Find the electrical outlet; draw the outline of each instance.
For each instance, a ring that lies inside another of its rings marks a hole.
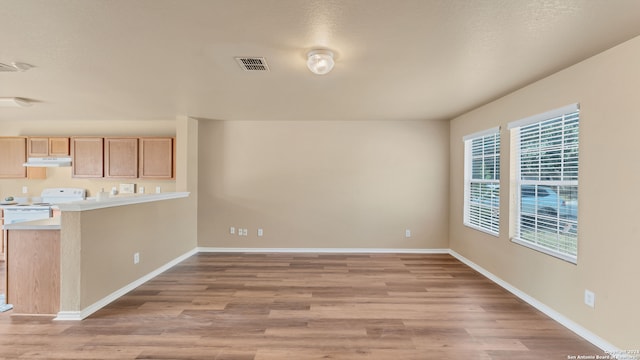
[[[135,252],[133,256],[133,260],[134,264],[138,264],[140,261],[140,256],[139,252]]]
[[[584,303],[588,306],[592,307],[593,309],[595,306],[595,295],[592,291],[585,289],[584,296]]]
[[[411,236],[411,230],[409,229],[405,229],[405,236],[406,238],[410,238]]]
[[[119,184],[119,193],[124,194],[134,194],[135,192],[135,184],[130,183],[128,184]]]
[[[233,235],[234,233],[235,235],[235,227],[232,226],[231,228],[230,226],[229,233]]]
[[[262,237],[263,235],[263,230],[262,228],[258,228],[257,231],[257,235],[258,237]]]
[[[23,186],[22,188],[22,192],[23,194],[27,194],[28,192],[28,188],[27,186]]]
[[[155,191],[157,194],[161,193],[161,188],[160,186],[156,186]]]
[[[138,189],[138,193],[140,194],[144,194],[145,192],[145,188],[142,186],[141,185]]]
[[[245,229],[241,229],[242,233],[242,236],[247,236],[248,234],[248,229],[244,228]]]

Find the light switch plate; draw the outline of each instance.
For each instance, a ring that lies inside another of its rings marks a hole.
[[[135,184],[120,184],[119,187],[119,193],[122,194],[131,194],[135,193]]]

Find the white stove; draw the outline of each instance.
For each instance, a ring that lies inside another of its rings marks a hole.
[[[5,224],[10,224],[28,221],[44,219],[51,217],[52,213],[52,207],[57,204],[83,200],[86,198],[86,190],[79,188],[50,188],[42,190],[41,197],[41,202],[29,204],[21,204],[7,205],[3,206],[4,212],[4,220]]]
[[[65,203],[82,200],[86,199],[86,190],[81,188],[51,188],[47,189],[44,189],[41,194],[42,203],[53,204]]]

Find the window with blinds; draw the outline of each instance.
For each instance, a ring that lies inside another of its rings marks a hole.
[[[500,180],[500,139],[499,128],[495,128],[464,137],[465,151],[465,188],[464,225],[498,236],[499,232]]]
[[[578,190],[579,108],[576,104],[509,124],[513,136],[512,143],[516,151],[516,194],[518,202],[516,234],[512,241],[577,264]]]

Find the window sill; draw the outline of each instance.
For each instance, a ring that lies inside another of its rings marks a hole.
[[[512,242],[517,244],[531,249],[562,260],[568,262],[572,264],[577,265],[577,256],[573,256],[559,253],[549,249],[539,246],[528,241],[515,237],[511,238]]]

